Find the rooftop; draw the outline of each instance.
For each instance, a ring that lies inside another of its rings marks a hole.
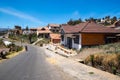
[[[47,28],[49,27],[43,27],[41,28],[37,28],[38,33],[51,33],[51,31]]]
[[[84,22],[82,23],[81,23],[77,25],[73,26],[69,25],[65,26],[62,26],[62,30],[63,29],[65,33],[120,33],[120,30],[118,30],[111,28],[103,26],[103,25],[92,22]]]
[[[60,25],[58,24],[48,24],[49,26],[54,27],[60,27]]]
[[[60,39],[60,34],[56,34],[52,33],[54,34],[50,34],[50,38],[55,39]]]

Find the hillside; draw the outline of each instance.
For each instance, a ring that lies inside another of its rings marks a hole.
[[[73,58],[81,59],[85,61],[83,62],[87,65],[92,66],[99,69],[115,74],[120,76],[120,42],[116,42],[118,43],[113,43],[104,45],[96,46],[89,48],[83,48],[81,52],[80,50],[80,53],[75,57]]]

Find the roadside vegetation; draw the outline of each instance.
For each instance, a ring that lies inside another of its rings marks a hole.
[[[14,44],[13,43],[9,45],[5,45],[2,39],[0,39],[0,59],[7,59],[7,56],[10,55],[14,54],[16,52],[22,51],[23,49],[23,47],[22,46],[18,46]]]
[[[92,54],[90,54],[86,59],[85,57],[84,63],[90,66],[92,66],[99,69],[112,73],[120,76],[120,43],[111,43],[113,44],[102,45],[94,47],[93,46],[93,50],[95,48],[99,48],[97,49],[101,51],[96,51],[96,53]],[[100,53],[97,53],[98,52]]]
[[[119,18],[115,16],[111,17],[112,16],[106,16],[102,18],[95,18],[93,17],[87,18],[83,21],[82,20],[81,18],[80,18],[76,20],[71,19],[66,23],[70,25],[74,25],[84,22],[85,21],[92,21],[98,23],[100,23],[106,26],[114,24],[118,19],[119,21]],[[101,19],[104,21],[103,23],[101,20]]]
[[[0,39],[0,48],[5,48],[5,46],[3,42],[3,39]]]
[[[20,35],[11,34],[10,33],[9,38],[13,40],[20,41],[24,42],[31,43],[35,42],[37,39],[37,34],[33,33],[34,34],[26,35],[22,35],[18,34]]]
[[[44,38],[37,43],[34,45],[43,46],[43,44],[49,44],[50,43],[50,39],[46,39]]]

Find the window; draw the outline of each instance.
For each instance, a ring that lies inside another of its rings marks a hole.
[[[62,28],[61,33],[62,34],[64,34],[64,30]]]
[[[74,43],[79,44],[79,35],[76,35],[74,39]]]
[[[43,30],[47,30],[44,28],[40,29]]]

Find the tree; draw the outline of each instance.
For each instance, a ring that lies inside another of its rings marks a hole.
[[[73,25],[73,20],[71,18],[67,23],[67,24],[72,25]]]
[[[75,20],[73,21],[73,25],[74,25],[78,24],[82,22],[81,18],[77,20]]]
[[[111,17],[111,22],[112,24],[116,22],[117,21],[117,17],[115,15],[112,19]]]
[[[110,16],[106,16],[105,18],[108,22],[110,20]]]
[[[73,20],[71,19],[66,23],[70,25],[75,25],[81,23],[82,21],[80,17],[78,20]]]
[[[32,42],[32,34],[29,34],[29,41],[31,45]]]
[[[110,25],[110,22],[109,24],[106,20],[104,23],[105,26]]]
[[[88,18],[90,19],[85,19],[86,23],[88,21],[96,22],[98,20],[92,17]]]
[[[83,22],[81,18],[79,18],[79,21],[80,23]]]
[[[89,20],[95,22],[98,20],[92,17],[90,17]]]
[[[97,22],[101,22],[101,19],[100,18],[95,21]]]
[[[27,25],[26,28],[27,32],[29,29]]]
[[[86,22],[90,20],[86,19],[85,19]]]

